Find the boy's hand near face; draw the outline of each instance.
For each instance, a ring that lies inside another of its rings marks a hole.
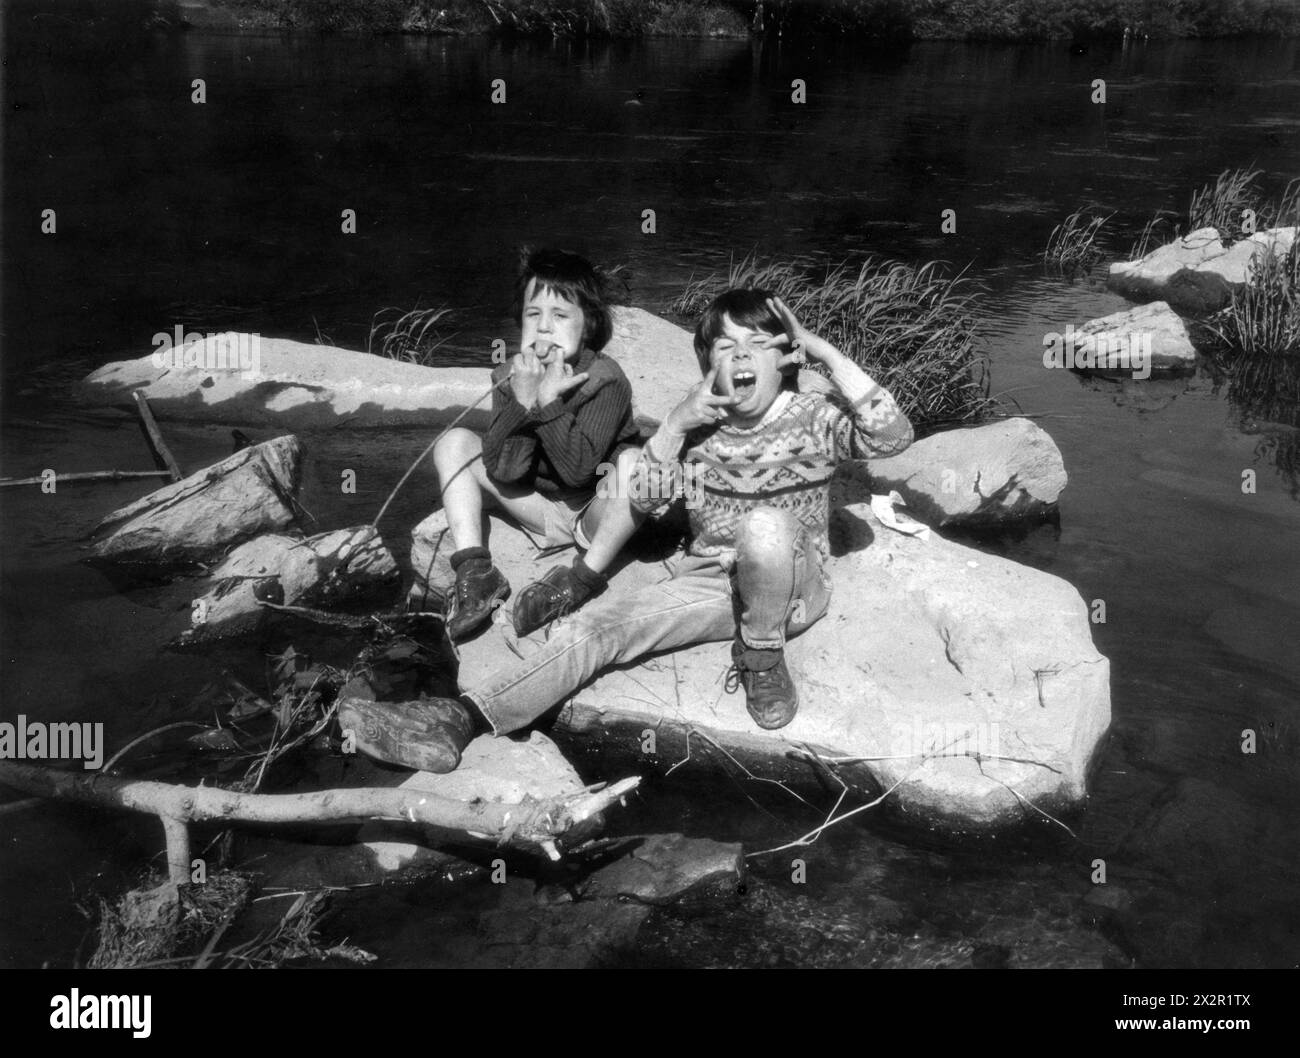
[[[733,395],[714,393],[714,387],[719,375],[720,364],[715,364],[701,382],[692,387],[683,399],[668,415],[665,424],[672,432],[684,435],[694,429],[719,422],[726,417],[725,409],[739,402],[739,398]]]
[[[786,329],[791,348],[779,365],[804,364],[807,357],[831,367],[843,355],[831,344],[803,327],[791,311],[780,298],[774,297],[767,300],[767,305],[781,320]],[[778,336],[771,344],[782,344],[782,338]]]
[[[544,407],[580,385],[588,379],[589,373],[583,372],[575,375],[570,364],[566,361],[561,351],[554,350],[541,378],[536,395],[537,407]]]
[[[532,349],[525,348],[514,357],[511,368],[510,379],[510,388],[515,398],[524,409],[531,409],[537,402],[538,393],[545,370],[540,359]]]

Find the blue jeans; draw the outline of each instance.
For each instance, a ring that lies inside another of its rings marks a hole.
[[[588,604],[571,617],[553,626],[548,641],[534,654],[513,664],[486,685],[465,689],[464,694],[476,704],[499,736],[523,728],[575,691],[607,666],[632,662],[652,653],[677,649],[702,642],[734,639],[737,634],[751,648],[784,647],[786,635],[800,632],[824,615],[830,598],[830,583],[803,527],[791,516],[772,508],[759,508],[746,515],[737,526],[735,556],[717,557],[683,556],[670,578],[628,596],[611,593]]]

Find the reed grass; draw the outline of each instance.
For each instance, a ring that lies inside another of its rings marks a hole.
[[[403,310],[394,306],[380,310],[373,318],[366,346],[367,352],[406,362],[428,365],[435,363],[437,350],[455,334],[444,334],[438,326],[452,314],[449,308]]]
[[[1078,209],[1052,230],[1044,254],[1044,263],[1066,273],[1088,271],[1103,255],[1099,245],[1099,237],[1105,224],[1114,216],[1113,212],[1104,216],[1091,214],[1087,209]]]
[[[1255,253],[1246,284],[1234,292],[1230,304],[1207,323],[1208,329],[1219,341],[1223,354],[1230,359],[1242,358],[1259,364],[1280,357],[1300,357],[1300,239],[1283,255],[1264,250]]]
[[[1002,405],[989,394],[988,359],[977,349],[978,285],[963,276],[949,277],[937,261],[917,267],[872,257],[855,268],[846,262],[827,266],[805,259],[763,262],[751,255],[731,267],[725,278],[713,276],[691,281],[669,308],[680,316],[697,317],[717,294],[730,287],[766,288],[783,300],[804,326],[836,346],[891,392],[914,424],[920,427],[972,422],[991,417]]]
[[[1246,210],[1253,210],[1258,218],[1261,196],[1256,183],[1263,170],[1234,169],[1221,172],[1212,183],[1205,185],[1193,193],[1188,210],[1188,232],[1207,227],[1216,228],[1226,245],[1250,234],[1243,230],[1243,218]]]

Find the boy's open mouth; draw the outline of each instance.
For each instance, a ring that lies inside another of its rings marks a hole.
[[[757,381],[756,373],[751,370],[741,369],[732,374],[731,379],[732,388],[735,395],[743,400],[753,394]]]

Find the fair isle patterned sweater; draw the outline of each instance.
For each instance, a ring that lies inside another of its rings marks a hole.
[[[677,496],[686,495],[692,534],[691,555],[720,557],[727,566],[734,560],[735,527],[743,514],[761,505],[786,511],[803,523],[823,562],[828,558],[829,483],[840,460],[887,456],[904,451],[913,441],[913,427],[891,396],[848,359],[837,362],[830,376],[842,400],[834,402],[821,393],[781,391],[761,422],[745,428],[724,422],[681,435],[665,425],[646,443],[631,482],[631,504],[648,513],[665,507]]]

